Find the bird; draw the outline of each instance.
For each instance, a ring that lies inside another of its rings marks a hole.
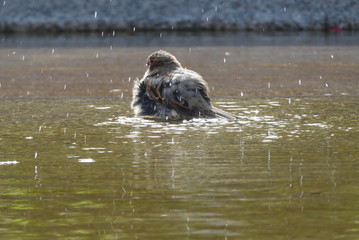
[[[149,55],[146,61],[147,69],[142,79],[135,80],[133,88],[133,95],[131,107],[137,117],[153,118],[161,120],[187,120],[195,118],[223,118],[236,119],[237,116],[220,109],[212,105],[211,100],[208,94],[208,85],[201,75],[194,71],[184,68],[174,55],[164,50],[159,50]]]

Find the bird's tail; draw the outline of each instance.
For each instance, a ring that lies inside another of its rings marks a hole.
[[[237,119],[240,117],[238,116],[233,114],[225,111],[213,106],[212,109],[214,112],[216,117],[226,118],[231,119]]]

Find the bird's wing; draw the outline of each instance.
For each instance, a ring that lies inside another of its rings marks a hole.
[[[167,107],[175,109],[179,113],[184,116],[193,117],[214,117],[215,113],[213,112],[212,107],[208,93],[207,85],[200,75],[192,71],[182,69],[171,73],[167,80],[160,90],[162,99]]]
[[[150,99],[151,98],[153,100],[162,102],[164,99],[163,90],[168,87],[170,86],[170,80],[169,76],[165,75],[166,76],[147,77],[145,78],[144,82],[146,87],[146,91]]]
[[[145,78],[146,92],[148,97],[165,108],[174,110],[184,118],[203,117],[213,117],[236,118],[236,116],[212,106],[211,101],[208,95],[208,88],[206,83],[200,75],[193,71],[182,69],[178,69],[166,75]]]

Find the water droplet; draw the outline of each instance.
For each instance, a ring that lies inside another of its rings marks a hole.
[[[209,20],[209,18],[207,16],[206,19],[207,23]]]
[[[331,55],[332,60],[334,57],[334,55]]]
[[[54,54],[55,50],[56,49],[52,49],[52,54]]]
[[[325,86],[328,87],[329,87],[328,83],[325,83]]]
[[[94,18],[97,18],[97,11],[95,11],[94,14]]]
[[[64,84],[64,88],[62,89],[66,90],[67,86],[68,85]]]
[[[99,58],[99,53],[97,53],[96,56],[96,58]]]
[[[113,47],[114,46],[110,45],[110,51],[112,51]]]
[[[322,76],[319,76],[320,79],[322,79]]]
[[[160,36],[161,39],[163,35],[163,34],[161,31]]]
[[[243,91],[242,93],[241,91],[240,94],[243,98],[244,94]]]
[[[136,27],[133,27],[133,32],[136,32]]]
[[[302,85],[302,82],[300,78],[298,81],[299,86],[300,85]]]
[[[34,154],[34,158],[37,158],[38,154],[36,151]]]
[[[226,63],[226,58],[225,59],[224,57],[223,62]]]
[[[268,82],[268,88],[271,88],[271,84],[272,83]]]
[[[115,31],[114,29],[112,33],[113,37],[115,36]]]
[[[288,103],[291,104],[291,98],[288,98]]]
[[[131,77],[129,77],[128,82],[132,81],[131,80]]]
[[[121,89],[113,89],[109,91],[113,93],[116,92],[121,92]]]
[[[23,54],[22,59],[23,62],[25,60],[25,56]]]
[[[3,1],[3,6],[7,5],[6,4],[6,1]]]
[[[38,177],[38,168],[36,165],[34,168],[34,174],[35,174],[34,178],[37,179]]]
[[[286,7],[283,7],[283,11],[286,12]]]

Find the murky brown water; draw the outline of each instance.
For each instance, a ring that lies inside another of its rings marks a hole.
[[[134,36],[119,36],[115,38],[79,37],[57,37],[53,38],[19,37],[6,37],[2,40],[4,47],[0,49],[0,97],[21,97],[107,96],[118,96],[131,97],[131,90],[134,79],[143,77],[146,58],[152,52],[162,48],[175,54],[184,66],[199,72],[208,82],[211,88],[211,96],[260,96],[355,95],[359,95],[359,42],[351,39],[358,39],[359,35],[337,35],[329,36],[321,35],[267,36],[257,35],[227,34],[228,41],[225,34],[220,35],[178,36],[164,36],[160,38],[156,35],[138,37],[141,41]]]
[[[189,46],[164,47],[177,55],[184,65],[199,72],[208,80],[215,105],[240,116],[239,120],[196,120],[173,123],[134,118],[129,106],[133,79],[142,76],[144,59],[161,46],[118,46],[111,49],[101,46],[81,47],[60,45],[47,47],[9,46],[0,49],[0,105],[0,239],[269,239],[357,239],[359,235],[358,200],[359,122],[358,79],[359,47],[351,45],[245,46]]]

